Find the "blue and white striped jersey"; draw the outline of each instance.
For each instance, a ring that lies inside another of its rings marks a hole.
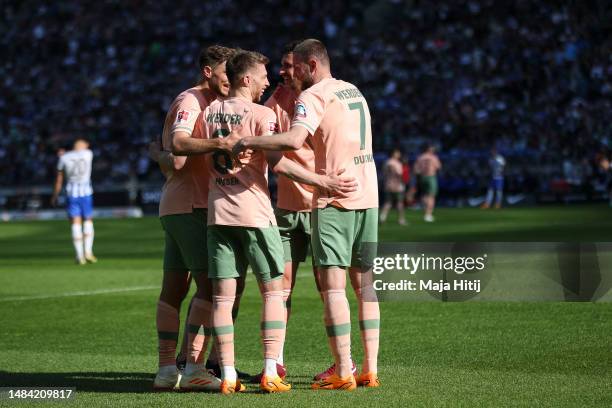
[[[506,162],[504,158],[504,157],[499,154],[496,154],[495,157],[490,158],[489,163],[492,173],[492,178],[503,178],[504,166],[505,168]]]
[[[66,193],[68,197],[82,197],[92,195],[93,191],[91,183],[91,176],[93,153],[88,149],[82,150],[73,150],[66,153],[60,157],[57,168],[58,171],[63,171],[66,181]]]

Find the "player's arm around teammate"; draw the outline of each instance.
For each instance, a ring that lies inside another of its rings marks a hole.
[[[299,264],[306,260],[310,245],[311,237],[311,217],[313,193],[314,189],[309,180],[299,178],[299,174],[292,174],[291,169],[282,165],[288,160],[315,174],[314,153],[311,141],[308,137],[303,146],[295,151],[285,151],[282,155],[282,161],[279,151],[267,155],[269,165],[278,174],[277,183],[277,199],[275,215],[283,246],[285,265],[283,276],[283,300],[285,304],[285,324],[287,328],[292,309],[292,296]],[[283,52],[279,74],[282,81],[264,105],[275,112],[277,121],[275,131],[280,133],[289,130],[294,113],[294,108],[299,92],[299,85],[294,77],[293,60],[293,49],[300,41],[294,41],[286,46]],[[277,369],[278,373],[287,373],[283,347],[279,355]],[[320,293],[320,286],[316,269],[313,264],[312,268],[317,289]],[[325,190],[331,190],[326,186],[318,186]]]
[[[339,169],[336,173],[324,174],[319,174],[311,172],[307,170],[298,164],[288,159],[278,152],[268,152],[266,155],[268,162],[274,172],[281,174],[297,182],[315,187],[324,194],[329,194],[342,195],[357,191],[358,184],[354,177],[342,176],[346,169]]]
[[[163,150],[160,139],[149,142],[148,149],[148,154],[149,158],[158,164],[162,173],[167,179],[175,171],[180,170],[184,166],[187,156],[175,156],[170,152]]]
[[[350,352],[350,311],[345,292],[347,266],[354,285],[365,283],[368,279],[357,279],[357,274],[367,273],[360,267],[363,260],[367,266],[362,244],[376,242],[378,219],[377,177],[371,147],[371,132],[369,111],[365,99],[354,85],[335,79],[331,76],[329,58],[323,44],[316,40],[305,40],[294,49],[295,74],[305,90],[299,96],[291,129],[283,133],[263,138],[247,137],[234,146],[234,155],[246,148],[268,150],[295,150],[301,147],[308,135],[313,135],[315,159],[331,173],[347,165],[348,174],[358,176],[360,191],[347,197],[323,195],[316,196],[317,207],[313,214],[313,250],[316,264],[319,268],[325,308],[325,319],[330,346],[336,362],[334,374],[312,385],[314,389],[334,389],[353,390],[357,384],[368,386],[378,386],[377,363],[380,318],[377,300],[373,296],[368,298],[361,287],[354,287],[359,304],[359,320],[365,354],[363,372],[356,381],[353,376]]]
[[[158,307],[157,320],[160,348],[160,367],[154,383],[155,389],[173,389],[179,376],[174,363],[179,323],[178,318],[180,305],[189,288],[190,271],[196,281],[198,289],[191,302],[187,320],[186,335],[187,362],[180,384],[180,389],[192,391],[219,388],[220,381],[206,371],[202,365],[211,326],[212,291],[210,282],[207,277],[208,262],[206,249],[208,190],[208,176],[204,156],[192,157],[179,156],[169,152],[172,148],[173,140],[190,135],[193,130],[198,114],[219,96],[227,96],[229,86],[225,72],[225,62],[235,51],[228,48],[219,46],[210,46],[202,52],[199,59],[202,79],[198,85],[183,92],[174,101],[167,116],[162,136],[163,152],[153,153],[165,165],[167,180],[163,190],[160,205],[160,218],[166,234],[166,247],[164,257],[164,277]],[[215,147],[220,143],[216,142],[207,147]],[[209,359],[215,354],[213,350]]]
[[[209,202],[209,214],[208,245],[210,264],[210,276],[213,280],[213,326],[223,368],[221,392],[230,393],[240,390],[234,371],[233,326],[229,312],[234,299],[235,287],[234,279],[245,274],[247,261],[257,275],[264,306],[261,325],[264,348],[264,367],[259,384],[261,389],[267,392],[281,392],[290,390],[290,385],[282,380],[278,371],[278,357],[284,341],[285,330],[282,277],[284,269],[282,244],[270,203],[267,183],[268,159],[276,169],[304,182],[335,191],[354,191],[355,187],[350,177],[321,175],[306,170],[285,158],[278,152],[267,157],[261,152],[254,152],[250,158],[238,166],[233,164],[226,154],[220,153],[208,160],[211,176]],[[267,138],[274,131],[276,116],[271,109],[256,104],[268,84],[265,66],[267,59],[258,53],[241,52],[228,62],[228,77],[232,83],[231,98],[213,103],[202,115],[205,122],[206,138],[217,138],[233,129],[236,136],[243,137],[245,133]]]
[[[185,373],[181,379],[180,385],[182,390],[218,389],[220,385],[215,381],[210,382],[206,375],[206,371],[201,370],[199,366],[201,358],[198,353],[202,354],[206,352],[205,348],[212,334],[210,315],[212,308],[212,283],[205,272],[194,276],[198,289],[194,297],[202,306],[190,313],[188,329],[190,333],[194,338],[190,338],[189,343],[187,363]],[[204,159],[203,154],[221,151],[230,151],[239,138],[235,135],[227,137],[203,138],[204,115],[202,110],[197,116],[188,116],[184,121],[187,128],[178,128],[170,134],[170,139],[169,143],[172,149],[172,154],[181,157],[189,156]],[[213,370],[219,378],[222,374],[222,369],[217,351],[218,347],[214,344],[205,367]],[[237,317],[240,301],[245,285],[244,277],[240,276],[236,282],[236,294],[231,315],[234,322]],[[197,331],[200,326],[204,326],[203,340],[199,341],[194,339],[198,336]],[[238,372],[241,379],[251,376],[242,372]],[[196,179],[204,177],[204,172],[195,175]],[[206,252],[206,246],[201,246],[200,251]],[[228,96],[217,92],[218,96]],[[203,343],[202,347],[195,343]],[[209,229],[205,226],[205,230]]]
[[[277,181],[277,199],[275,211],[275,215],[283,246],[285,265],[283,276],[283,300],[285,304],[285,324],[287,329],[292,310],[292,295],[300,262],[304,262],[309,251],[311,238],[311,223],[313,191],[312,186],[302,184],[288,177],[278,174]],[[293,56],[293,50],[300,41],[293,41],[285,46],[281,59],[279,74],[282,80],[265,104],[275,112],[277,121],[275,131],[281,133],[289,130],[294,113],[295,102],[300,91],[298,82],[294,79]],[[315,168],[313,148],[309,137],[300,150],[282,153],[286,158],[313,172]],[[283,346],[279,354],[277,370],[280,373],[287,373]],[[317,271],[313,264],[312,269],[317,289],[320,293],[320,287]],[[274,167],[269,159],[270,166]]]

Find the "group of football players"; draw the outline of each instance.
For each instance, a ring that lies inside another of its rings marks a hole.
[[[162,288],[157,307],[157,324],[159,347],[159,369],[153,384],[155,390],[215,391],[227,394],[244,391],[247,375],[236,370],[234,358],[234,327],[248,267],[255,273],[263,301],[261,328],[264,351],[263,372],[248,379],[257,382],[264,393],[290,391],[283,353],[286,329],[291,313],[291,297],[299,264],[305,261],[310,246],[316,284],[324,305],[324,322],[335,364],[315,376],[312,389],[354,390],[358,386],[379,387],[377,364],[381,315],[368,271],[378,233],[378,193],[376,169],[373,158],[370,115],[366,99],[353,84],[333,78],[326,46],[314,38],[288,44],[281,57],[281,82],[263,106],[259,102],[269,84],[266,68],[268,58],[257,52],[214,45],[203,49],[199,59],[201,82],[176,97],[167,114],[160,142],[152,142],[148,151],[166,176],[159,213],[165,236]],[[364,358],[359,375],[351,358],[350,311],[345,291],[347,271],[357,299]],[[185,360],[181,371],[176,367],[180,307],[193,278],[198,289],[191,300],[179,360]],[[268,188],[268,168],[278,174],[278,199],[274,210]],[[205,360],[210,340],[213,345]]]

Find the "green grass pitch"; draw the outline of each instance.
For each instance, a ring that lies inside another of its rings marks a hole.
[[[0,223],[0,386],[76,386],[76,398],[69,406],[177,406],[288,406],[612,406],[612,303],[563,303],[479,302],[457,303],[415,302],[381,304],[382,326],[379,368],[382,387],[378,389],[359,389],[354,393],[310,391],[311,376],[329,365],[331,361],[322,321],[322,307],[308,267],[300,268],[285,349],[288,377],[295,389],[285,395],[260,395],[252,385],[247,393],[226,397],[212,394],[150,393],[156,365],[155,307],[160,283],[163,237],[158,219],[151,217],[140,219],[95,221],[97,265],[74,266],[68,224],[64,221]],[[438,209],[435,224],[425,224],[420,213],[408,211],[409,227],[398,227],[393,216],[380,230],[380,241],[612,241],[612,209],[602,206],[575,206],[506,209],[484,211],[473,209]],[[237,368],[254,373],[261,369],[261,349],[259,333],[260,300],[253,277],[249,278],[236,329]],[[353,312],[353,355],[358,364],[363,359],[355,316]],[[12,401],[0,400],[0,406],[14,406]]]

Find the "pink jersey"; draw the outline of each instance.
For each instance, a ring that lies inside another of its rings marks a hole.
[[[378,194],[377,175],[372,150],[371,120],[367,102],[359,90],[350,83],[332,78],[326,78],[301,93],[295,107],[294,117],[291,126],[301,126],[307,129],[313,139],[316,172],[325,174],[334,173],[341,169],[345,169],[344,176],[355,177],[359,186],[358,190],[345,196],[322,194],[316,189],[314,196],[314,205],[318,208],[323,208],[329,204],[346,209],[365,209],[378,207]]]
[[[208,224],[265,228],[276,224],[268,189],[268,166],[264,151],[256,151],[246,160],[240,166],[232,162],[230,154],[222,150],[207,155],[207,162],[210,175],[209,187]],[[244,137],[252,135],[257,136],[264,136],[273,134],[276,127],[276,115],[271,109],[238,97],[234,97],[224,100],[218,100],[210,104],[199,116],[193,137],[215,138],[227,135],[236,127],[240,125],[240,135]]]
[[[193,208],[207,208],[208,194],[208,176],[205,157],[201,155],[188,157],[183,167],[179,170],[174,170],[167,179],[162,190],[159,209],[159,216],[178,214],[191,213]],[[171,135],[173,131],[183,131],[191,134],[198,114],[207,106],[208,102],[200,90],[196,88],[191,88],[178,95],[172,104],[166,116],[162,136],[163,150],[171,151]]]
[[[398,193],[398,192],[404,192],[403,172],[403,168],[402,163],[398,160],[394,158],[389,158],[386,162],[384,166],[384,175],[385,191],[390,192]]]
[[[414,168],[415,173],[424,176],[435,176],[437,172],[441,167],[441,163],[436,155],[432,153],[427,152],[420,155],[415,163]]]
[[[299,183],[279,174],[277,184],[278,195],[277,200],[277,207],[283,209],[291,211],[311,211],[314,190],[312,186]],[[280,85],[264,105],[270,108],[276,113],[277,119],[277,131],[281,133],[289,130],[294,112],[294,108],[297,95],[291,88]],[[301,149],[294,151],[289,151],[283,152],[284,156],[300,165],[310,171],[314,172],[314,153],[311,147],[308,143],[304,143]]]

